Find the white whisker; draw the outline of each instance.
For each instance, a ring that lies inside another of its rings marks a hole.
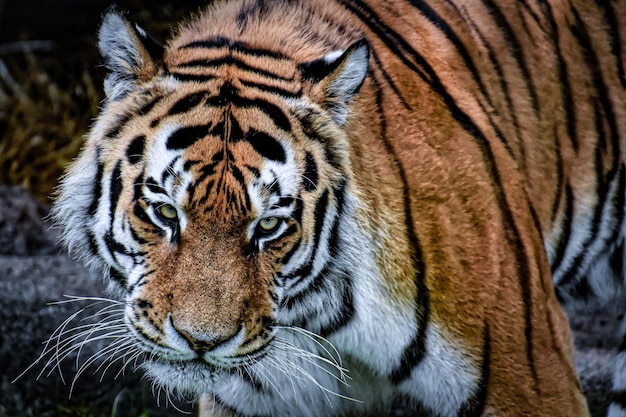
[[[126,366],[141,357],[143,352],[126,325],[124,318],[124,310],[127,304],[117,300],[100,297],[84,297],[65,295],[67,299],[48,303],[48,305],[62,305],[70,303],[85,302],[90,304],[80,308],[62,321],[43,344],[42,351],[36,360],[17,376],[14,382],[36,366],[42,363],[42,367],[37,376],[37,380],[43,376],[49,376],[57,369],[62,382],[66,383],[61,364],[72,355],[75,355],[75,365],[76,369],[70,385],[70,398],[80,375],[95,366],[94,375],[102,371],[101,380],[113,364],[122,362],[122,369],[114,375],[116,379]],[[105,347],[92,353],[83,362],[81,359],[87,346],[94,346],[102,342],[107,342]]]

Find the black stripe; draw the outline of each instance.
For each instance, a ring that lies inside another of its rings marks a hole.
[[[404,107],[408,110],[412,110],[412,108],[406,100],[402,94],[400,90],[394,81],[388,73],[384,68],[378,56],[378,55],[373,48],[370,53],[374,60],[374,61],[385,80]]]
[[[261,48],[254,48],[250,47],[246,44],[240,41],[235,41],[231,43],[230,48],[235,51],[249,55],[257,57],[267,57],[279,60],[283,60],[290,59],[283,54],[274,50],[267,49]]]
[[[108,250],[113,258],[117,261],[114,254],[118,253],[128,255],[133,255],[133,253],[128,252],[124,246],[118,241],[114,237],[110,230],[105,235],[103,239]]]
[[[137,233],[132,227],[129,227],[129,228],[132,238],[138,243],[143,245],[144,244],[148,243],[148,241],[144,239],[140,236]]]
[[[428,69],[428,65],[422,56],[410,46],[406,40],[391,28],[383,24],[381,18],[370,8],[365,4],[352,0],[344,0],[342,3],[344,7],[354,14],[375,33],[378,37],[405,65],[416,73],[421,78],[427,82],[432,82],[429,76],[433,75],[432,70],[428,75],[423,71]],[[409,56],[417,62],[410,61],[406,56]]]
[[[342,271],[336,278],[338,282],[340,282],[342,286],[340,309],[333,318],[333,319],[320,329],[319,336],[326,337],[349,324],[352,319],[356,316],[356,310],[354,306],[352,287],[352,277],[349,271]]]
[[[603,1],[601,0],[594,3],[601,8],[603,17],[606,23],[607,33],[609,37],[609,45],[616,62],[618,73],[618,77],[623,88],[626,87],[626,80],[623,61],[621,52],[622,48],[622,44],[620,34],[620,23],[617,22],[615,10],[613,9],[611,1]]]
[[[329,207],[329,190],[324,190],[315,206],[314,213],[314,230],[313,235],[314,239],[312,244],[313,250],[309,260],[305,264],[301,266],[294,272],[284,278],[299,278],[308,277],[311,273],[320,243],[323,227],[325,223],[326,214]],[[333,225],[336,220],[335,216],[333,219]]]
[[[158,227],[152,220],[148,214],[143,209],[138,201],[135,201],[133,207],[133,212],[136,217],[141,221],[148,224],[153,227],[158,228]]]
[[[565,112],[566,123],[568,135],[574,149],[578,151],[578,140],[576,132],[577,119],[574,110],[574,99],[573,99],[571,82],[568,69],[560,47],[559,32],[559,28],[555,21],[551,5],[547,0],[537,0],[544,10],[546,16],[550,25],[550,33],[552,37],[554,50],[557,60],[556,62],[558,67],[560,84],[561,104]]]
[[[279,52],[273,50],[260,48],[253,48],[242,42],[238,41],[232,41],[224,37],[217,37],[213,39],[194,41],[179,47],[179,49],[201,48],[210,49],[217,49],[225,47],[229,47],[231,50],[252,56],[259,57],[267,57],[280,60],[289,58]]]
[[[281,265],[285,265],[289,262],[292,257],[298,250],[300,248],[302,239],[301,240],[301,236],[294,244],[290,250],[278,261]],[[291,216],[295,221],[296,223],[301,224],[302,219],[303,207],[302,198],[296,198],[295,202],[296,206],[294,211]]]
[[[319,179],[317,165],[312,155],[308,151],[305,154],[305,169],[302,178],[302,184],[305,191],[310,192],[317,188]]]
[[[619,234],[623,227],[625,213],[626,211],[626,167],[622,164],[619,171],[618,186],[615,194],[611,202],[615,211],[614,220],[615,227],[612,235],[609,241],[613,242],[617,241]],[[616,285],[617,287],[623,283],[624,261],[624,242],[623,238],[613,250],[612,258],[615,257],[619,258],[619,265],[617,260],[611,262],[612,269],[614,273],[614,279],[617,280]]]
[[[258,153],[263,157],[277,162],[284,163],[286,162],[286,155],[283,147],[278,140],[264,132],[250,130],[246,135],[246,140],[254,149]]]
[[[108,278],[118,283],[120,286],[125,287],[126,281],[126,277],[120,272],[114,268],[109,268],[108,273]]]
[[[208,177],[215,174],[217,165],[219,165],[223,160],[223,152],[218,152],[212,156],[211,163],[205,165],[198,170],[200,174],[196,180],[191,183],[188,187],[188,200],[190,203],[193,202],[196,190],[199,189],[200,184]],[[210,191],[210,187],[207,187],[205,195],[200,199],[199,204],[203,204],[208,198],[208,195]],[[194,202],[193,207],[198,207]]]
[[[96,175],[94,179],[94,182],[92,194],[92,199],[88,209],[88,215],[95,216],[99,205],[99,201],[102,195],[102,185],[104,169],[104,164],[100,160],[100,155],[101,151],[99,147],[96,151],[97,169]]]
[[[352,290],[352,271],[348,270],[344,270],[334,273],[334,284],[342,289],[340,310],[336,312],[332,320],[322,327],[319,332],[322,337],[326,337],[344,327],[356,316]],[[345,211],[345,201],[346,183],[342,182],[334,187],[334,192],[337,208],[337,213],[330,234],[328,241],[328,254],[332,260],[341,252],[340,246],[341,234],[339,227]],[[333,265],[328,265],[329,270],[334,270]],[[320,275],[324,275],[324,268]]]
[[[342,169],[341,158],[331,144],[332,142],[319,136],[318,132],[314,129],[315,121],[318,116],[316,113],[312,112],[299,117],[300,125],[304,134],[310,140],[318,143],[324,148],[324,160],[334,168],[341,170]]]
[[[302,92],[301,88],[296,91],[287,90],[283,88],[255,82],[243,80],[239,80],[241,84],[249,88],[254,88],[266,92],[284,97],[291,98],[298,98],[302,96]]]
[[[497,134],[499,139],[506,148],[509,154],[519,161],[522,165],[525,164],[525,149],[518,118],[517,112],[514,107],[510,89],[505,77],[504,72],[497,58],[497,54],[482,33],[479,26],[472,21],[467,21],[480,41],[487,51],[489,59],[496,73],[499,86],[506,103],[506,108],[513,123],[515,134],[518,139],[517,143],[520,147],[520,155],[514,155],[510,145],[498,127],[494,123],[491,111],[486,111],[480,101],[478,102],[485,115],[487,116],[491,126]],[[455,9],[457,8],[453,3],[449,2]],[[485,97],[489,99],[488,95],[484,93]],[[493,103],[489,103],[493,108]]]
[[[276,73],[267,70],[252,66],[236,58],[229,55],[218,59],[200,59],[186,62],[177,65],[176,68],[214,69],[226,65],[236,66],[240,70],[248,71],[260,76],[286,81],[292,81],[294,78],[288,78]]]
[[[410,0],[410,4],[424,17],[432,24],[439,29],[454,46],[460,55],[473,79],[477,84],[481,92],[488,102],[493,107],[488,94],[480,76],[481,72],[476,67],[473,60],[463,42],[459,38],[450,25],[445,21],[443,17],[438,14],[423,0]]]
[[[247,191],[244,177],[241,171],[236,166],[231,164],[230,167],[231,173],[235,180],[241,185],[241,189],[239,193],[237,193],[238,198],[236,200],[238,206],[236,210],[237,212],[247,211],[249,212],[251,209],[251,202]],[[243,202],[241,201],[243,197]]]
[[[115,120],[113,127],[108,130],[103,136],[110,139],[115,139],[119,134],[122,129],[128,122],[132,116],[131,114],[127,113],[128,114],[123,114],[117,117],[117,120]]]
[[[110,182],[109,198],[110,204],[110,225],[114,224],[115,217],[115,213],[119,200],[122,190],[121,162],[122,161],[118,161],[111,175]]]
[[[289,118],[280,107],[266,100],[258,98],[252,99],[239,96],[235,88],[227,82],[222,86],[218,95],[207,99],[206,106],[223,107],[230,103],[235,106],[241,108],[250,108],[259,110],[266,114],[273,122],[277,127],[285,131],[291,132],[292,128]]]
[[[197,165],[202,163],[202,161],[200,160],[186,160],[183,166],[183,170],[187,172],[191,170],[191,168]]]
[[[172,133],[168,139],[166,144],[167,150],[183,150],[191,146],[208,135],[210,131],[210,125],[202,125],[200,126],[192,126],[180,128]]]
[[[207,96],[207,92],[196,92],[187,95],[178,100],[170,109],[167,114],[171,115],[185,113],[189,111],[200,104]]]
[[[478,382],[478,389],[468,401],[464,403],[458,413],[458,417],[478,417],[482,416],[484,411],[490,379],[491,340],[489,325],[486,322],[483,334],[483,347],[481,367],[481,376]]]
[[[166,71],[166,74],[172,76],[177,80],[183,82],[206,82],[211,81],[217,79],[217,77],[213,75],[205,74],[194,74],[184,73],[178,72]]]
[[[154,106],[160,102],[163,98],[163,96],[158,96],[151,99],[151,100],[138,110],[138,114],[141,115],[145,115],[151,111]]]
[[[624,241],[622,240],[613,248],[609,258],[609,264],[615,280],[615,285],[617,286],[623,282],[624,266],[625,262],[624,257],[625,253],[624,251],[625,247],[624,245]]]
[[[554,137],[557,142],[555,147],[557,175],[557,184],[555,188],[555,195],[553,203],[551,210],[551,222],[553,225],[555,221],[559,212],[559,209],[562,203],[564,185],[564,178],[563,157],[562,157],[558,134],[554,131]]]
[[[157,181],[152,177],[148,177],[150,178],[147,178],[144,185],[151,191],[156,194],[159,194],[168,195],[168,194],[165,189],[160,186]]]
[[[531,103],[535,114],[539,114],[539,103],[535,89],[532,82],[532,78],[524,57],[522,50],[523,49],[512,28],[502,12],[492,0],[482,0],[490,15],[495,21],[499,29],[500,28],[506,42],[509,46],[509,49],[517,62],[521,72],[528,92],[531,99]]]
[[[622,337],[622,339],[620,344],[618,347],[618,354],[620,354],[626,352],[626,335],[625,333]]]
[[[227,38],[222,36],[207,40],[201,40],[193,41],[182,46],[178,48],[179,50],[197,48],[212,49],[217,48],[217,49],[225,47],[229,45],[231,41]]]
[[[334,254],[339,253],[340,235],[339,229],[341,220],[345,207],[345,184],[340,184],[335,190],[335,197],[337,204],[337,215],[333,217],[333,222],[328,240],[328,252],[329,256],[325,258],[325,264],[317,275],[308,280],[306,289],[300,291],[296,294],[283,300],[283,306],[289,309],[296,309],[296,311],[304,311],[304,315],[300,318],[305,326],[308,314],[304,306],[308,297],[330,297],[333,293],[333,289],[340,291],[339,311],[326,311],[327,322],[323,324],[318,332],[324,338],[348,324],[355,315],[355,311],[352,292],[352,280],[351,271],[338,270],[334,262]],[[316,231],[316,237],[321,237],[322,230]],[[315,242],[314,251],[316,252],[319,242]],[[310,259],[315,259],[315,252]],[[287,275],[284,279],[290,279]],[[318,216],[323,216],[318,212]]]
[[[165,184],[166,180],[170,177],[174,177],[178,174],[174,171],[174,167],[179,160],[181,159],[181,155],[177,155],[176,157],[172,159],[166,168],[162,171],[160,181],[161,184]]]
[[[277,236],[272,239],[268,239],[264,240],[266,250],[275,249],[280,249],[285,245],[281,244],[285,239],[295,234],[298,230],[298,226],[295,224],[290,224],[284,231],[284,232]],[[252,242],[254,247],[258,248],[258,242]],[[279,245],[273,245],[279,242]]]
[[[95,256],[99,256],[99,246],[98,246],[96,238],[91,230],[87,232],[87,240],[88,246],[87,246],[90,253]]]
[[[574,281],[584,271],[585,261],[589,261],[590,247],[602,237],[598,233],[601,227],[608,193],[608,185],[613,181],[616,174],[615,167],[610,170],[604,179],[602,162],[606,139],[603,126],[600,112],[596,103],[594,115],[596,123],[596,131],[598,135],[598,145],[595,149],[595,159],[594,164],[596,180],[597,183],[595,192],[596,200],[593,217],[591,221],[591,229],[589,234],[584,241],[576,256],[568,269],[559,280],[557,285],[566,287]]]
[[[266,114],[273,122],[277,127],[290,133],[292,129],[291,123],[287,115],[283,112],[281,108],[263,99],[251,99],[235,96],[232,100],[232,104],[241,108],[254,108],[259,110]]]
[[[404,350],[398,366],[391,372],[390,377],[393,383],[399,384],[410,376],[412,370],[423,358],[426,352],[426,332],[430,316],[430,305],[429,292],[425,282],[425,273],[426,267],[423,261],[422,250],[415,230],[415,226],[411,209],[411,200],[406,173],[396,153],[387,136],[387,124],[385,118],[381,118],[381,138],[388,154],[397,168],[399,178],[403,187],[403,198],[406,234],[412,254],[411,259],[415,273],[414,280],[417,288],[416,301],[417,306],[416,313],[416,333]],[[371,78],[376,88],[376,104],[381,114],[383,107],[383,95],[381,86],[376,78]]]
[[[539,16],[536,13],[527,3],[525,0],[521,0],[515,3],[519,6],[522,6],[528,15],[530,15],[535,23],[543,32],[547,32],[542,23]],[[530,34],[528,35],[533,35],[532,31],[526,30]]]
[[[137,135],[131,142],[126,151],[126,156],[129,162],[134,165],[141,161],[144,152],[145,142],[146,138],[145,135]]]
[[[565,208],[563,225],[563,229],[559,237],[558,244],[555,253],[555,257],[552,263],[551,267],[553,275],[559,270],[564,259],[565,253],[571,237],[572,230],[573,210],[573,192],[570,184],[566,184],[565,189]],[[556,283],[557,287],[558,283]]]
[[[228,142],[234,143],[244,139],[244,134],[239,123],[235,118],[232,113],[229,112],[227,119],[228,121],[228,138],[226,138]],[[234,162],[234,156],[229,153],[230,158],[229,161]]]
[[[574,7],[572,7],[572,12],[575,16],[576,22],[571,28],[572,33],[579,43],[581,48],[584,52],[586,65],[589,69],[591,74],[595,90],[598,94],[599,99],[605,119],[610,129],[610,137],[613,155],[613,165],[610,170],[614,172],[617,168],[618,161],[619,157],[620,141],[616,120],[607,86],[602,77],[600,61],[595,53],[589,32],[580,16]],[[600,130],[597,122],[595,130]],[[598,120],[601,117],[597,116]]]
[[[299,238],[293,245],[287,253],[278,261],[281,265],[285,265],[289,262],[293,255],[297,252],[301,245],[301,238]]]

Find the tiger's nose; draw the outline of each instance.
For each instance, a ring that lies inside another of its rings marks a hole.
[[[226,351],[236,350],[239,344],[238,340],[243,333],[243,326],[236,328],[230,328],[225,326],[221,326],[215,329],[206,329],[191,325],[187,325],[183,322],[178,322],[170,316],[171,325],[174,331],[185,340],[191,349],[201,356],[208,352],[215,352],[219,351],[226,354]]]

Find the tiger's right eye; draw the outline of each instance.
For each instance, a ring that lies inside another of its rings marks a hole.
[[[178,215],[176,208],[170,204],[163,204],[158,207],[157,211],[158,213],[164,220],[173,221],[177,219]]]

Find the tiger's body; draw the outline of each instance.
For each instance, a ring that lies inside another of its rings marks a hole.
[[[587,416],[587,407],[572,364],[571,334],[550,280],[563,301],[587,291],[624,302],[624,199],[626,195],[625,3],[553,0],[532,2],[480,1],[218,1],[180,28],[163,50],[116,10],[106,14],[98,43],[110,73],[105,82],[107,100],[82,152],[63,181],[54,213],[70,249],[77,248],[90,265],[108,270],[112,286],[124,302],[129,339],[140,341],[147,354],[145,369],[157,385],[186,394],[209,393],[215,415],[270,416],[383,415],[399,405],[421,416]],[[615,376],[616,400],[609,412],[610,417],[625,416],[626,360],[621,353]],[[347,385],[341,381],[343,369],[350,371]]]

